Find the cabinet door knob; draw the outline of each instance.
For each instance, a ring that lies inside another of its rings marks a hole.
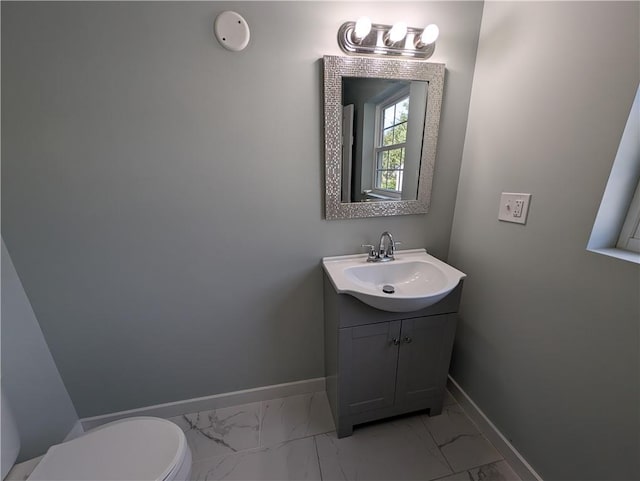
[[[410,343],[412,342],[412,338],[408,336],[405,336],[403,340],[406,343]]]
[[[396,346],[400,344],[400,340],[397,338],[393,338],[390,342],[390,344],[396,345]]]

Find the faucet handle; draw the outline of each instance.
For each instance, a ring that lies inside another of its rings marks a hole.
[[[394,241],[390,243],[389,244],[387,250],[384,254],[385,256],[393,259],[395,255],[395,251],[396,251],[398,245],[402,244],[402,242],[400,241]]]
[[[366,248],[364,247],[368,248],[368,260],[375,259],[379,256],[376,250],[374,245],[366,244],[362,244],[361,247]]]

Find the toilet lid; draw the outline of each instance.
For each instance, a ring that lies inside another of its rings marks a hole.
[[[28,479],[43,481],[129,481],[133,480],[146,481],[164,481],[184,456],[186,451],[186,441],[183,433],[178,426],[164,419],[145,417],[139,417],[109,423],[71,441],[54,446],[50,449]]]

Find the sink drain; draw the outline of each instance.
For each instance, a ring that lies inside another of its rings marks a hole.
[[[392,285],[384,285],[382,288],[383,293],[392,294],[395,292],[395,287]]]

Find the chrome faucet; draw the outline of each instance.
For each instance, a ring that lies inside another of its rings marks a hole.
[[[394,260],[396,244],[401,242],[394,242],[392,235],[387,230],[381,234],[378,250],[376,250],[375,246],[368,244],[363,244],[362,247],[367,247],[370,251],[366,262],[386,262]]]
[[[379,250],[378,250],[381,261],[389,261],[394,260],[395,244],[392,236],[387,230],[381,234],[379,245]],[[385,249],[385,239],[389,240]]]

